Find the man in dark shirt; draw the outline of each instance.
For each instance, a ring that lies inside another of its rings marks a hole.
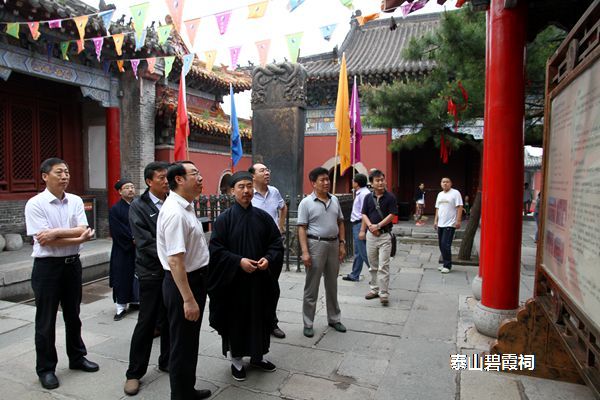
[[[139,279],[139,309],[138,320],[133,333],[130,346],[129,367],[126,373],[126,382],[123,391],[128,395],[135,395],[139,390],[140,380],[147,372],[155,328],[159,325],[161,334],[160,342],[160,355],[158,359],[158,368],[164,372],[168,371],[169,351],[169,331],[165,307],[162,294],[162,283],[164,275],[164,271],[157,254],[156,239],[156,227],[159,211],[167,196],[169,189],[167,178],[167,164],[162,162],[151,162],[145,167],[144,176],[148,188],[140,197],[132,202],[129,213],[129,220],[136,247],[136,274]]]
[[[360,240],[366,237],[367,255],[369,260],[371,279],[369,283],[371,290],[366,294],[365,299],[373,299],[379,297],[382,305],[387,306],[389,302],[389,268],[391,249],[391,233],[393,216],[397,214],[397,203],[394,195],[386,191],[385,175],[379,170],[375,170],[370,173],[369,179],[373,188],[373,193],[365,198],[362,211],[362,217],[363,221],[359,235]]]

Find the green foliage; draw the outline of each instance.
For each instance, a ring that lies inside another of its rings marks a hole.
[[[404,54],[407,59],[418,61],[429,60],[435,62],[436,68],[422,79],[416,80],[397,81],[376,87],[368,86],[361,93],[369,111],[366,122],[371,126],[415,129],[415,134],[407,135],[395,140],[390,146],[391,150],[410,149],[423,145],[430,137],[439,145],[439,135],[445,128],[454,124],[454,117],[448,114],[447,103],[451,97],[460,109],[465,104],[458,86],[459,80],[468,93],[468,106],[459,112],[460,124],[471,123],[475,120],[483,118],[485,91],[485,13],[472,11],[468,6],[459,10],[444,13],[438,29],[418,39],[412,39]],[[526,143],[541,143],[545,71],[546,61],[564,37],[564,32],[551,27],[540,33],[534,42],[528,45],[527,72],[528,82],[526,108]],[[461,138],[464,135],[453,135],[450,142],[452,147],[459,146],[462,139],[472,145],[472,137]]]

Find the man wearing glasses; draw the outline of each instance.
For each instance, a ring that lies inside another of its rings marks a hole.
[[[252,200],[252,205],[267,212],[273,219],[282,234],[285,232],[285,219],[287,212],[287,206],[279,191],[276,187],[269,185],[270,181],[270,169],[261,163],[255,163],[247,170],[252,174],[254,189],[254,194]],[[279,328],[277,315],[275,315],[271,334],[277,338],[285,338],[285,333]],[[275,275],[277,281],[281,272],[281,268],[272,271]]]
[[[206,278],[205,273],[209,260],[209,250],[202,226],[196,217],[193,200],[202,193],[202,177],[194,164],[189,161],[180,161],[168,167],[167,178],[171,192],[160,211],[157,223],[157,248],[158,256],[165,272],[163,283],[163,296],[168,315],[170,331],[170,347],[169,372],[171,392],[171,399],[201,399],[210,397],[211,391],[206,389],[196,390],[195,385],[201,322],[206,300]]]

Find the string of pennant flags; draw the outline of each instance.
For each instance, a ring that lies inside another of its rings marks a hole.
[[[37,41],[41,37],[40,24],[48,24],[49,29],[60,29],[65,21],[73,21],[79,34],[79,39],[60,41],[59,46],[63,60],[69,60],[68,53],[72,42],[76,43],[76,54],[80,54],[85,48],[85,41],[93,42],[97,60],[101,62],[101,54],[105,39],[112,39],[117,56],[122,56],[122,47],[125,36],[134,35],[135,43],[135,51],[141,50],[145,43],[147,31],[144,27],[148,14],[150,3],[146,2],[130,6],[133,31],[111,34],[109,30],[111,21],[115,11],[114,9],[78,16],[58,19],[21,22],[0,22],[6,26],[5,33],[19,39],[20,25],[27,25],[32,38]],[[226,34],[231,16],[234,10],[248,8],[248,19],[261,18],[265,16],[269,2],[274,0],[264,0],[217,13],[204,15],[198,18],[182,21],[184,0],[164,0],[171,15],[172,23],[165,25],[159,25],[156,31],[159,45],[165,44],[171,35],[173,28],[180,32],[184,25],[190,43],[193,48],[201,20],[208,17],[215,17],[220,36]],[[165,64],[165,77],[170,72],[174,56],[157,57],[122,60],[116,60],[119,71],[124,72],[124,61],[130,61],[133,70],[137,79],[137,70],[140,60],[154,60],[148,63],[153,72],[155,60],[161,58],[171,61]],[[296,63],[304,32],[297,32],[285,35],[285,41],[287,45],[291,61]],[[103,36],[85,38],[85,29],[91,17],[100,17],[107,34]],[[256,47],[261,65],[266,65],[271,43],[271,38],[255,42]],[[423,8],[428,0],[417,0],[401,6],[404,18],[410,13]],[[237,65],[242,45],[229,47],[230,68],[234,69]],[[211,72],[217,57],[217,50],[206,50],[204,54],[206,69]],[[335,23],[319,27],[322,38],[328,42],[331,38],[337,26]],[[292,12],[303,4],[306,0],[288,0],[287,9]],[[379,17],[379,12],[365,16],[358,16],[357,20],[360,25]],[[352,0],[339,0],[342,5],[349,8],[353,7]],[[50,41],[48,45],[48,53],[51,54],[54,42]],[[106,69],[106,62],[111,60],[105,60],[102,67]]]

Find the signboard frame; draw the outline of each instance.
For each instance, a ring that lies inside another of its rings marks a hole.
[[[600,399],[600,322],[600,316],[587,313],[574,293],[570,293],[568,287],[554,274],[549,266],[544,264],[544,249],[549,240],[546,223],[550,209],[549,205],[550,163],[552,149],[551,134],[553,112],[552,108],[553,100],[571,88],[580,76],[600,65],[600,1],[595,1],[582,17],[549,61],[547,65],[544,135],[543,196],[539,219],[539,237],[536,262],[535,299],[557,333],[574,362],[582,377]],[[566,247],[570,247],[572,241],[567,234],[562,239],[568,240]]]

